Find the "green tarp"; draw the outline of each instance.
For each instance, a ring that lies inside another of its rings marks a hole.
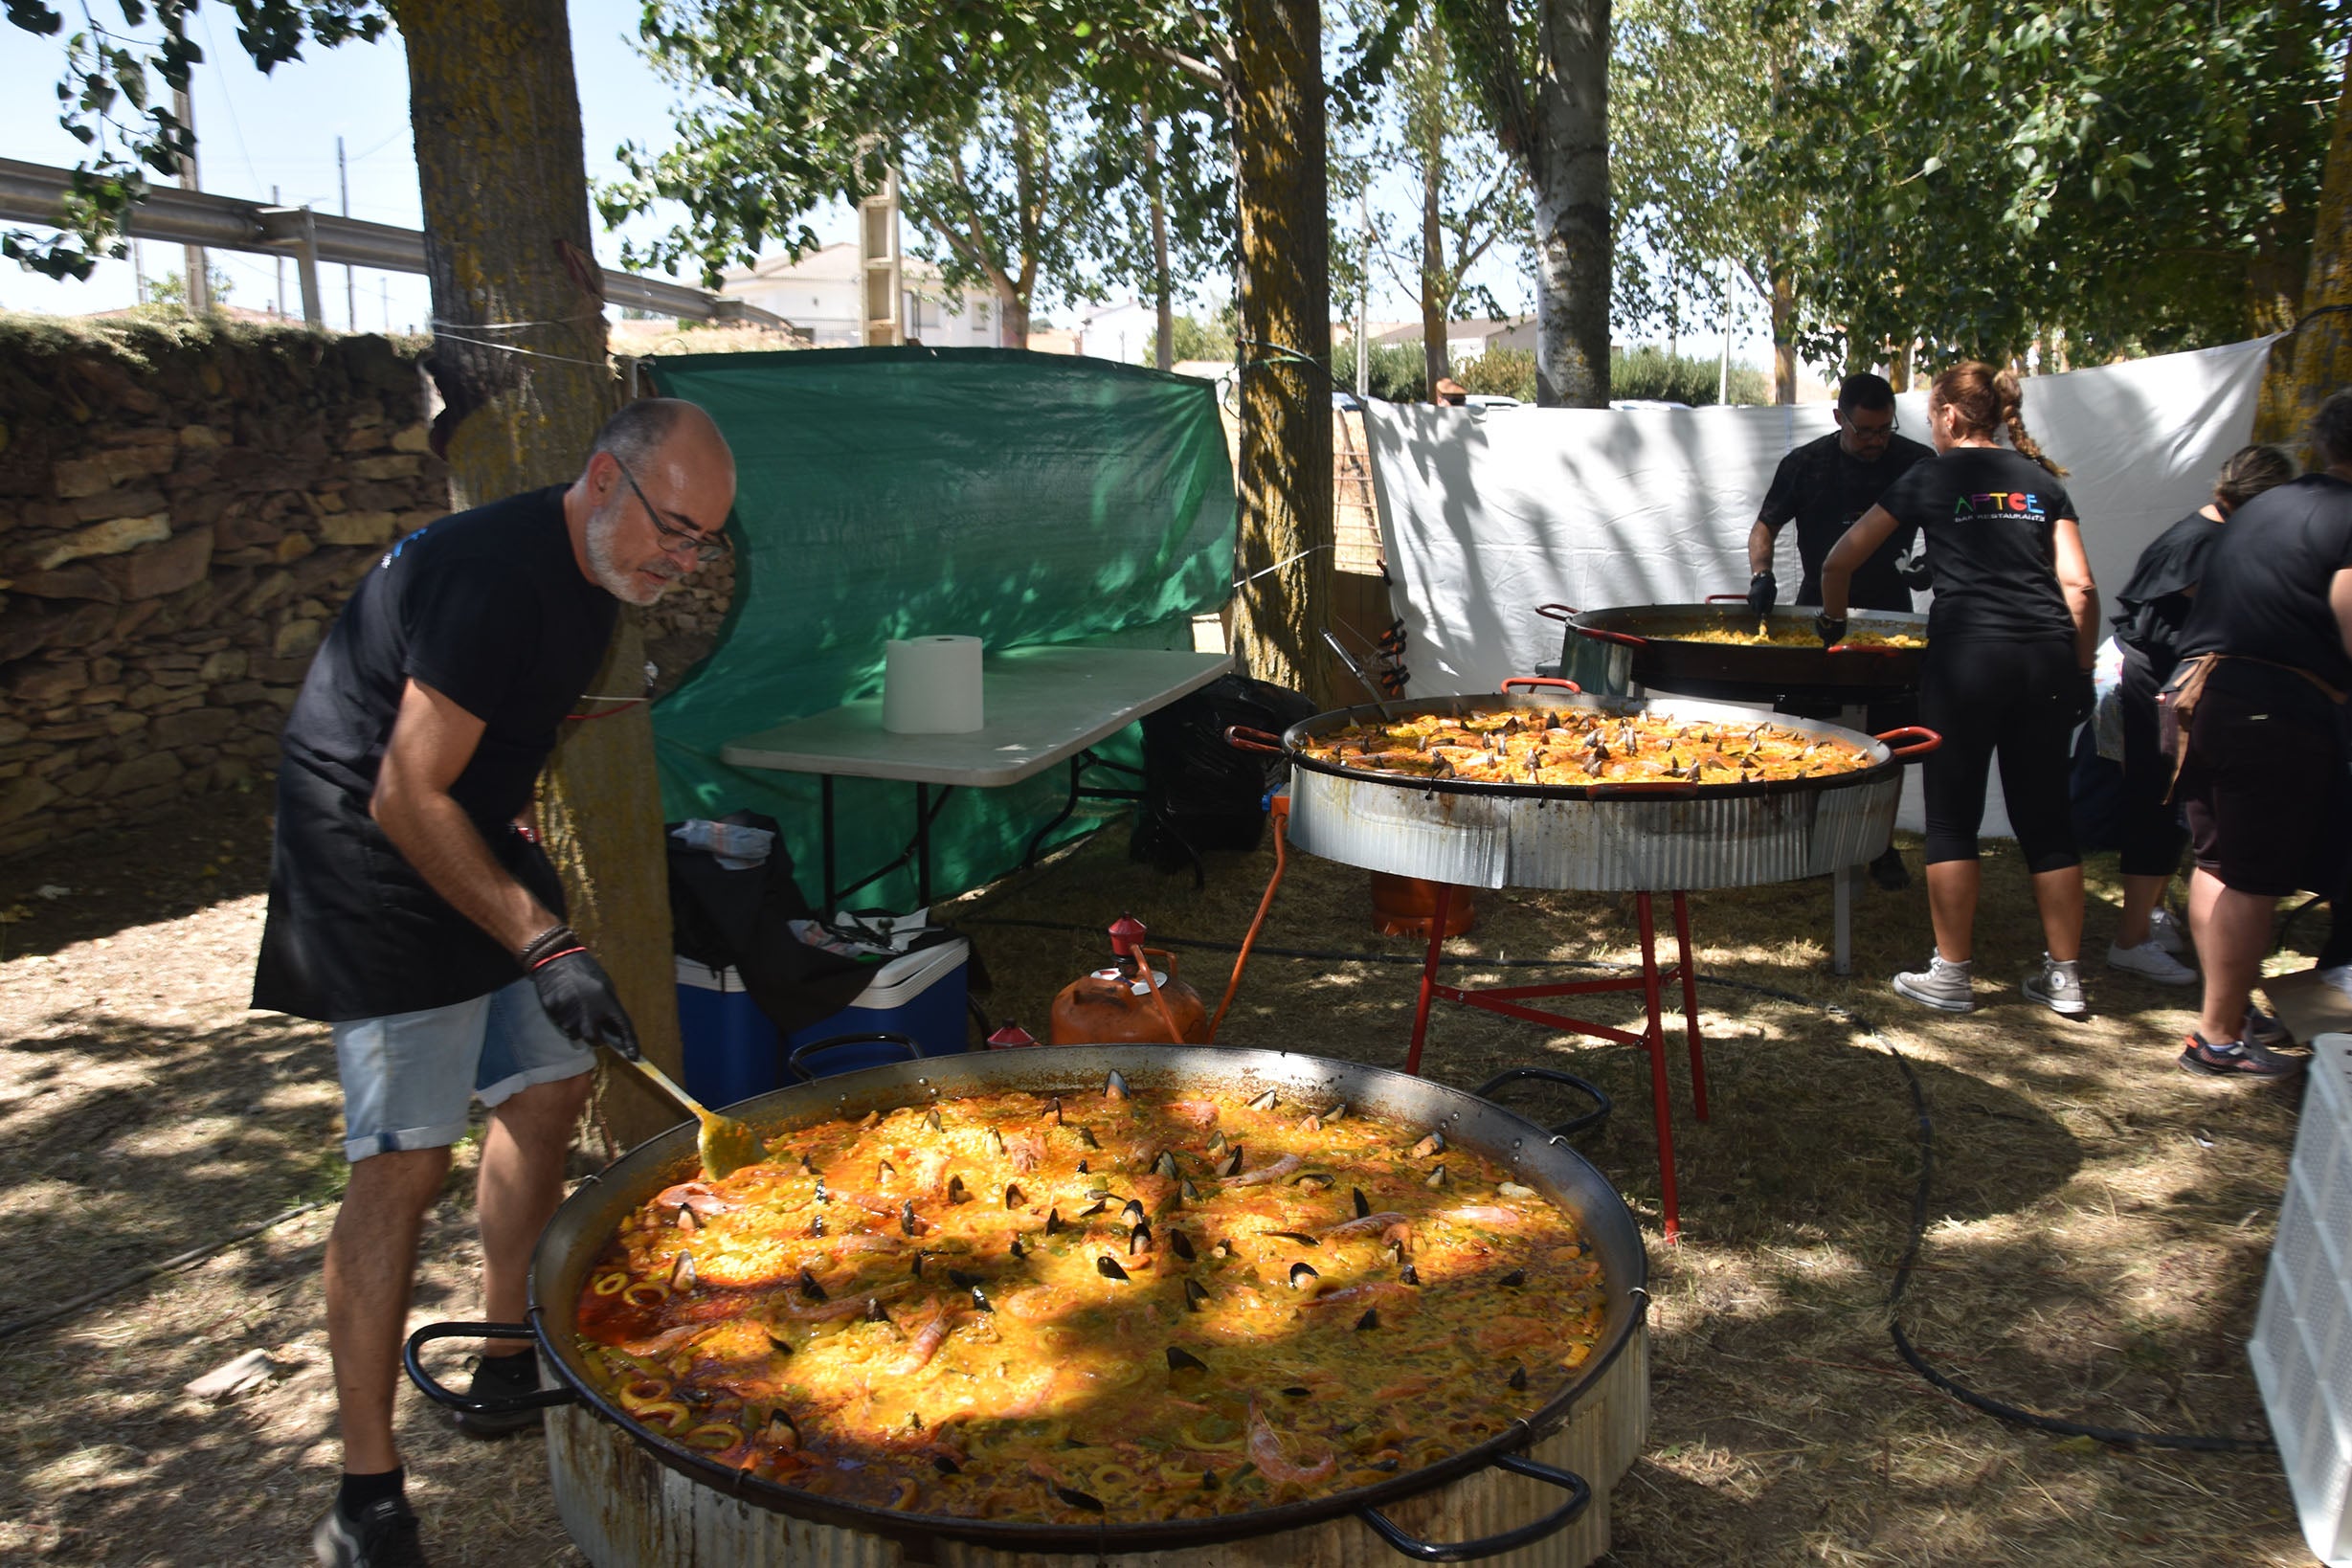
[[[946,634],[980,636],[989,651],[1050,642],[1190,648],[1189,616],[1221,606],[1231,578],[1236,510],[1232,470],[1210,383],[1102,361],[1003,350],[908,347],[663,357],[647,362],[659,391],[706,408],[732,445],[738,465],[736,599],[713,655],[652,710],[665,811],[672,819],[753,808],[781,822],[804,892],[819,897],[818,784],[813,776],[730,767],[719,759],[725,742],[879,691],[887,638]],[[1016,867],[1031,835],[1055,817],[1066,795],[1067,769],[1056,767],[1018,787],[952,791],[933,822],[933,898],[978,885]],[[836,840],[844,887],[900,858],[912,838],[913,785],[846,779],[836,785]],[[857,907],[912,907],[915,877],[904,866],[846,901]],[[1140,754],[1133,727],[1095,750],[1132,765]]]

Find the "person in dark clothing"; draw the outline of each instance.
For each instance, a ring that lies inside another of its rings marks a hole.
[[[1972,1010],[1973,927],[1981,881],[1977,840],[1990,766],[1997,752],[2006,808],[2029,871],[2047,947],[2043,964],[2022,986],[2027,997],[2069,1017],[2086,1012],[2078,970],[2084,884],[2071,821],[2069,745],[2074,726],[2089,713],[2097,619],[2096,592],[2061,469],[2043,454],[2023,426],[2021,387],[2013,372],[1968,361],[1937,377],[1929,400],[1930,432],[1938,456],[1911,469],[1838,542],[1824,564],[1821,636],[1830,645],[1844,638],[1851,574],[1903,526],[1924,534],[1934,591],[1920,699],[1920,720],[1944,738],[1923,765],[1928,891],[1937,947],[1925,970],[1897,974],[1893,988],[1909,999],[1951,1012]],[[1998,444],[2005,429],[2014,451]]]
[[[1834,432],[1793,449],[1780,462],[1748,539],[1747,552],[1752,574],[1747,595],[1749,609],[1760,621],[1778,602],[1778,585],[1773,567],[1779,531],[1794,520],[1803,576],[1793,604],[1820,606],[1822,562],[1848,528],[1872,506],[1894,481],[1933,454],[1930,447],[1898,435],[1893,390],[1884,378],[1867,372],[1847,376],[1839,387]],[[1916,532],[1908,526],[1898,529],[1854,571],[1848,602],[1861,608],[1909,612],[1914,605],[1902,564]],[[1866,722],[1875,733],[1913,722],[1913,704],[1906,702],[1872,704]],[[1892,891],[1909,884],[1899,851],[1892,846],[1871,865],[1873,879]],[[1806,712],[1808,717],[1835,717],[1833,712]]]
[[[2186,1070],[2219,1076],[2287,1078],[2300,1067],[2244,1036],[2242,1025],[2280,898],[2315,884],[2337,892],[2326,854],[2331,817],[2343,809],[2344,769],[2339,712],[2352,683],[2352,390],[2330,396],[2312,422],[2311,438],[2327,467],[2258,495],[2234,513],[2213,546],[2180,641],[2176,705],[2187,699],[2186,744],[2174,794],[2184,802],[2194,862],[2188,915],[2205,979],[2199,1023],[2178,1060]]]
[[[2168,985],[2194,985],[2197,974],[2180,961],[2186,944],[2160,905],[2188,837],[2169,797],[2173,767],[2159,749],[2157,694],[2177,662],[2180,636],[2190,612],[2206,558],[2229,515],[2255,496],[2295,477],[2292,461],[2274,446],[2250,445],[2233,454],[2221,468],[2211,501],[2161,534],[2140,555],[2131,578],[2119,593],[2113,626],[2122,659],[2118,697],[2122,721],[2121,868],[2124,891],[2120,920],[2107,958],[2108,966]]]
[[[325,1256],[328,1329],[344,1448],[344,1484],[312,1537],[321,1563],[376,1568],[425,1561],[392,1435],[393,1393],[419,1230],[477,1097],[490,1108],[478,1177],[484,1318],[521,1320],[530,1248],[561,1198],[564,1155],[587,1091],[594,1042],[636,1055],[635,1031],[604,971],[564,921],[562,889],[532,828],[533,782],[607,650],[620,602],[649,605],[695,565],[718,557],[735,489],[732,457],[709,417],[690,403],[653,399],[630,405],[604,427],[578,480],[440,519],[400,540],[356,588],[312,664],[284,729],[268,906],[252,1005],[332,1023],[351,1175]],[[535,1387],[535,1357],[504,1340],[484,1345],[474,1386],[485,1394]],[[493,1437],[529,1423],[523,1418],[460,1417],[469,1433]]]

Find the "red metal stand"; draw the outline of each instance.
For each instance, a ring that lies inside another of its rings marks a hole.
[[[1636,916],[1643,956],[1642,975],[1535,986],[1465,988],[1438,982],[1449,888],[1441,883],[1404,1071],[1418,1075],[1432,998],[1442,998],[1505,1016],[1643,1049],[1647,1053],[1660,1159],[1665,1239],[1671,1243],[1679,1239],[1679,1216],[1663,1013],[1666,980],[1679,977],[1688,1044],[1694,1113],[1701,1122],[1708,1119],[1703,1046],[1696,1007],[1695,978],[1691,960],[1687,896],[1679,890],[1670,894],[1677,948],[1677,961],[1664,970],[1659,966],[1651,892],[1636,893]],[[1640,1035],[1522,1004],[1531,998],[1641,991],[1646,1003],[1646,1023]]]

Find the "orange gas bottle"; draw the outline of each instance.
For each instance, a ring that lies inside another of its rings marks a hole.
[[[1050,1012],[1049,1043],[1207,1043],[1210,1040],[1208,1012],[1198,993],[1176,976],[1174,954],[1142,946],[1147,928],[1125,914],[1109,929],[1115,963],[1081,977],[1060,992]]]
[[[1427,937],[1436,907],[1436,882],[1373,871],[1371,883],[1375,928],[1382,934]],[[1458,936],[1469,930],[1476,921],[1472,888],[1455,884],[1448,903],[1445,936]]]

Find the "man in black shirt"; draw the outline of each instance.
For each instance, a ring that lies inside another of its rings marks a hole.
[[[635,1033],[603,970],[563,921],[562,889],[531,826],[533,782],[606,651],[620,601],[649,605],[689,570],[719,555],[735,488],[732,457],[707,414],[687,403],[648,399],[627,407],[603,429],[578,480],[442,518],[398,542],[356,589],[314,661],[284,730],[268,914],[257,969],[254,1006],[332,1022],[351,1173],[325,1257],[328,1323],[344,1446],[344,1486],[313,1535],[320,1562],[375,1568],[424,1562],[392,1433],[392,1400],[418,1232],[477,1097],[490,1108],[477,1179],[486,1319],[522,1320],[530,1248],[560,1198],[563,1163],[597,1041],[635,1056]],[[474,1384],[483,1394],[535,1387],[535,1360],[526,1346],[487,1344]],[[459,1418],[475,1436],[499,1436],[536,1418]]]
[[[2213,546],[2179,644],[2183,672],[2212,661],[2193,710],[2176,795],[2184,800],[2196,867],[2189,887],[2189,919],[2205,979],[2200,1023],[2179,1059],[2184,1069],[2218,1076],[2290,1077],[2297,1066],[2242,1037],[2248,999],[2270,942],[2276,901],[2303,887],[2335,888],[2323,849],[2330,817],[2342,811],[2345,768],[2337,715],[2352,683],[2352,389],[2333,394],[2315,416],[2311,434],[2327,468],[2257,495],[2235,512]]]
[[[1803,577],[1793,604],[1820,606],[1822,562],[1849,526],[1871,507],[1894,481],[1932,452],[1929,447],[1897,435],[1893,389],[1880,376],[1860,372],[1842,381],[1836,412],[1837,430],[1793,450],[1781,461],[1748,539],[1750,608],[1761,618],[1778,600],[1773,553],[1780,529],[1794,519]],[[1897,565],[1911,546],[1915,530],[1900,529],[1853,573],[1850,607],[1910,612],[1913,599]]]
[[[1838,430],[1790,451],[1780,463],[1748,540],[1750,611],[1760,620],[1775,605],[1779,589],[1773,567],[1778,533],[1793,518],[1803,576],[1793,604],[1821,605],[1821,564],[1840,537],[1915,463],[1933,455],[1929,447],[1897,435],[1894,394],[1888,381],[1872,373],[1856,373],[1841,382],[1835,416]],[[1874,552],[1852,576],[1852,607],[1910,612],[1913,600],[1899,563],[1911,548],[1916,530],[1904,528]],[[1871,866],[1873,879],[1890,890],[1906,885],[1909,880],[1898,850],[1892,846]],[[1878,732],[1910,722],[1909,705],[1875,704],[1867,722]]]

